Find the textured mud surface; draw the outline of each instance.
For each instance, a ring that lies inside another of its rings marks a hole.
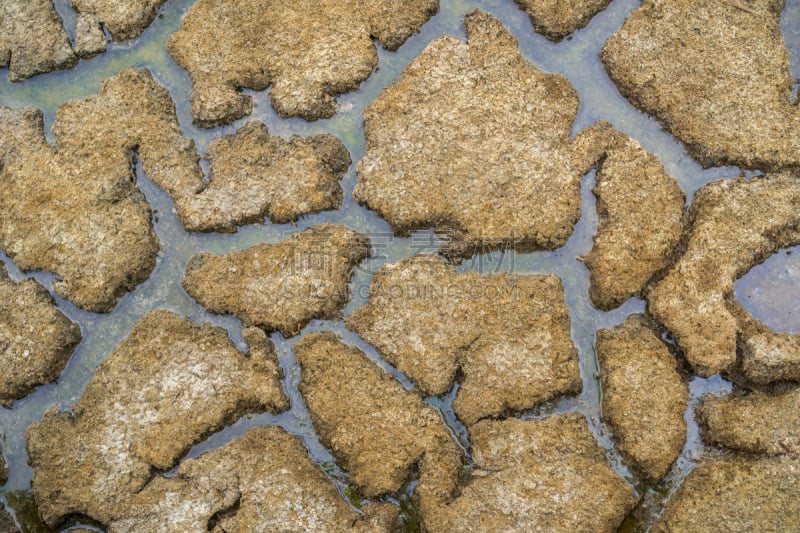
[[[145,28],[153,21],[159,8],[163,5],[166,0],[70,0],[71,5],[85,18],[90,17],[105,28],[115,41],[120,41],[132,39],[140,35]]]
[[[705,399],[698,416],[706,429],[704,437],[713,444],[747,452],[773,454],[800,454],[800,389],[794,389],[784,393],[772,395],[756,392],[750,394],[721,397],[710,396]]]
[[[731,369],[736,362],[738,337],[752,319],[733,299],[734,281],[778,249],[800,243],[800,182],[794,173],[779,173],[748,179],[721,180],[706,185],[696,193],[689,215],[690,221],[689,233],[684,254],[649,295],[649,310],[673,335],[688,360],[700,376],[707,376]],[[754,359],[771,356],[760,353],[756,344],[749,344]]]
[[[557,42],[577,30],[584,27],[596,13],[606,8],[611,0],[515,0],[519,5],[529,16],[536,31]]]
[[[800,516],[800,500],[796,496],[800,487],[800,466],[797,459],[784,457],[757,459],[734,457],[708,459],[690,474],[670,502],[654,531],[661,533],[677,531],[711,532],[730,531],[792,531],[796,529],[798,516]]]
[[[642,315],[633,315],[620,325],[610,330],[600,330],[597,334],[597,349],[603,388],[603,417],[612,428],[620,451],[635,469],[651,480],[658,480],[665,474],[680,453],[686,440],[686,424],[684,417],[688,400],[688,388],[678,370],[678,363],[668,346],[660,338],[652,323]]]
[[[20,81],[38,74],[71,67],[78,61],[70,46],[70,41],[51,0],[4,0],[0,5],[0,68],[8,67],[9,80]]]
[[[500,274],[485,276],[475,273],[459,274],[438,256],[421,255],[384,267],[376,274],[371,286],[368,305],[356,310],[347,320],[347,325],[378,350],[384,358],[413,380],[425,394],[443,394],[450,391],[459,369],[463,378],[453,406],[459,418],[468,426],[487,416],[500,416],[511,410],[522,410],[564,394],[581,392],[581,380],[576,349],[570,337],[570,322],[561,281],[556,275],[545,276]]]
[[[33,489],[42,518],[52,526],[73,513],[80,513],[106,524],[122,514],[132,497],[146,485],[156,470],[168,470],[193,445],[208,435],[248,413],[268,411],[279,412],[290,407],[279,382],[281,375],[272,344],[259,329],[245,330],[250,346],[249,354],[240,353],[229,339],[225,330],[208,325],[200,326],[167,311],[153,311],[139,321],[129,335],[101,365],[78,402],[68,412],[53,408],[27,430],[27,446],[34,473]]]
[[[371,253],[369,238],[342,226],[326,224],[298,233],[286,240],[275,244],[262,244],[249,249],[220,256],[201,254],[193,256],[187,265],[182,285],[189,295],[211,312],[221,314],[232,314],[248,325],[261,326],[269,332],[279,330],[286,338],[295,335],[313,318],[331,318],[349,300],[349,282],[356,266]]]
[[[252,113],[252,99],[239,91],[243,88],[263,90],[272,85],[270,99],[275,110],[283,117],[299,117],[312,120],[333,116],[339,108],[334,96],[356,89],[361,82],[368,78],[378,63],[378,54],[372,39],[376,37],[387,49],[395,50],[438,10],[438,0],[412,0],[401,2],[390,0],[347,1],[309,0],[286,2],[279,0],[249,0],[235,3],[199,0],[186,15],[179,30],[167,43],[168,50],[178,64],[188,70],[193,83],[192,108],[195,123],[206,128],[224,124]]]
[[[342,192],[339,181],[351,162],[348,151],[340,141],[331,135],[320,135],[309,138],[294,137],[288,140],[270,135],[266,126],[258,122],[250,122],[232,135],[224,137],[212,143],[208,148],[206,156],[211,168],[210,180],[201,193],[184,198],[178,206],[186,228],[195,231],[235,231],[237,226],[255,223],[263,223],[266,218],[275,223],[291,222],[305,214],[340,207]]]
[[[531,420],[482,421],[470,429],[474,468],[460,485],[448,487],[448,493],[429,489],[422,477],[418,489],[424,524],[428,531],[536,531],[615,532],[637,500],[627,483],[613,471],[582,416],[578,414],[566,414]]]
[[[228,445],[183,463],[174,477],[159,477],[132,498],[129,508],[120,518],[111,523],[108,533],[123,533],[133,531],[212,531],[216,533],[231,531],[274,531],[291,532],[324,531],[386,532],[399,530],[399,508],[390,504],[369,504],[363,518],[344,500],[319,466],[313,463],[299,438],[277,427],[252,429]],[[211,519],[221,517],[215,525]]]
[[[32,391],[34,387],[51,382],[58,377],[81,338],[80,328],[61,313],[55,306],[55,302],[46,289],[33,279],[16,283],[9,278],[4,265],[0,262],[0,405],[10,407],[13,401],[22,397]],[[0,463],[0,474],[4,469],[4,464]]]
[[[597,133],[590,136],[597,139],[595,146],[607,145],[602,162],[596,174],[596,183],[593,191],[597,199],[597,209],[600,221],[592,250],[582,259],[590,272],[590,297],[593,304],[600,309],[609,310],[620,305],[633,296],[640,295],[648,282],[654,275],[669,265],[684,230],[683,217],[685,196],[677,182],[668,175],[658,159],[644,150],[635,140],[598,123]]]
[[[365,156],[358,164],[359,180],[354,193],[357,200],[378,213],[401,235],[411,230],[431,227],[450,234],[452,253],[469,256],[476,252],[506,246],[553,249],[564,245],[580,215],[580,180],[594,161],[587,154],[593,150],[569,140],[571,127],[580,106],[577,92],[563,76],[540,72],[518,51],[518,42],[494,16],[475,10],[464,19],[467,42],[451,37],[438,38],[407,66],[402,75],[365,109],[364,124],[367,147]]]
[[[404,389],[402,385],[365,356],[360,350],[343,343],[332,332],[315,332],[307,335],[295,344],[295,354],[302,371],[300,389],[309,410],[313,424],[321,439],[350,475],[350,481],[367,497],[395,494],[411,479],[412,473],[418,469],[420,481],[434,492],[455,482],[459,477],[462,453],[437,411],[425,404],[420,396]]]
[[[784,5],[783,0],[754,0],[709,2],[704,0],[678,0],[662,1],[646,0],[608,41],[601,55],[609,74],[621,91],[634,105],[655,116],[686,146],[691,155],[707,167],[729,164],[765,170],[798,164],[800,115],[791,101],[793,81],[789,66],[789,59],[780,28],[780,15]]]

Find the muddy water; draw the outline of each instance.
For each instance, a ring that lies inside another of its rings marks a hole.
[[[581,31],[556,46],[534,32],[526,15],[510,0],[441,0],[441,11],[396,53],[380,51],[380,69],[356,92],[340,96],[341,111],[333,118],[310,123],[297,119],[281,120],[269,106],[268,92],[254,93],[254,114],[228,127],[204,130],[193,127],[189,109],[190,80],[165,51],[164,44],[194,0],[168,0],[156,20],[138,40],[110,45],[107,53],[79,64],[76,69],[43,75],[15,85],[8,82],[5,72],[0,73],[0,103],[11,106],[35,106],[44,109],[47,130],[51,126],[58,103],[96,93],[102,81],[127,66],[145,66],[171,91],[184,132],[194,139],[201,154],[212,139],[231,133],[251,118],[261,120],[277,135],[334,133],[346,144],[356,162],[365,151],[361,118],[363,110],[430,41],[446,33],[463,39],[463,16],[475,6],[495,14],[519,39],[522,53],[541,70],[565,74],[579,91],[582,103],[573,134],[598,119],[608,120],[660,158],[668,172],[677,179],[689,197],[702,185],[715,179],[740,175],[739,169],[732,167],[703,170],[673,137],[662,130],[656,122],[633,108],[612,85],[596,55],[607,38],[639,3],[635,0],[616,0]],[[372,235],[377,257],[356,273],[346,314],[363,304],[372,274],[382,264],[418,253],[436,251],[436,235],[419,231],[408,238],[394,238],[387,223],[353,201],[354,169],[343,180],[345,198],[341,210],[301,218],[296,225],[260,225],[244,227],[235,235],[188,234],[179,226],[170,197],[151,183],[139,168],[139,185],[155,210],[155,229],[164,247],[151,278],[121,300],[112,314],[90,314],[58,298],[60,310],[81,325],[84,339],[59,380],[16,403],[13,410],[0,409],[0,431],[5,437],[5,453],[11,471],[3,494],[24,520],[32,514],[22,511],[32,475],[25,451],[24,430],[54,404],[66,409],[79,397],[98,365],[149,309],[165,308],[199,321],[208,321],[226,328],[242,350],[241,325],[237,319],[209,315],[183,292],[179,281],[188,258],[199,250],[220,253],[283,239],[288,233],[324,222],[335,222]],[[595,330],[619,324],[631,313],[644,311],[645,303],[635,299],[608,314],[594,309],[588,301],[588,270],[575,258],[589,251],[597,222],[592,186],[595,177],[589,173],[582,182],[583,214],[568,245],[554,252],[490,254],[464,261],[460,271],[558,273],[564,283],[572,321],[572,336],[579,349],[585,390],[578,397],[552,402],[524,415],[532,417],[577,409],[586,415],[617,470],[633,483],[599,419],[601,394],[593,345]],[[779,330],[798,331],[800,284],[800,254],[780,253],[754,269],[737,284],[737,297],[759,318]],[[292,352],[293,340],[276,333],[273,337],[286,375],[285,388],[292,401],[292,410],[277,416],[259,415],[241,420],[193,448],[189,457],[220,446],[256,425],[278,425],[302,436],[312,455],[337,480],[344,495],[359,500],[346,485],[345,478],[312,430],[307,411],[298,392],[299,371]],[[635,486],[644,497],[642,508],[624,526],[629,531],[641,530],[704,452],[692,414],[698,398],[706,394],[730,389],[724,379],[692,379],[691,404],[686,414],[690,434],[682,455],[664,481],[656,487]],[[800,65],[800,2],[789,1],[783,16],[783,27],[793,65]],[[340,333],[346,342],[357,345],[388,370],[375,351],[346,329],[340,320],[311,323],[305,330],[331,329]],[[457,437],[468,450],[464,429],[449,408],[455,392],[427,400],[439,409]],[[40,273],[21,274],[2,252],[12,278],[33,277],[52,289],[52,276]],[[55,1],[70,33],[75,15],[64,0]],[[409,388],[412,384],[395,372]]]

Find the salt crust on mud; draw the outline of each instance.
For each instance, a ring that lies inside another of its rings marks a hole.
[[[512,410],[522,410],[564,394],[579,393],[582,387],[577,351],[570,336],[570,321],[562,284],[557,276],[459,273],[438,256],[420,255],[381,268],[373,279],[367,305],[356,310],[346,321],[347,325],[378,350],[386,360],[410,377],[425,394],[444,394],[451,389],[459,369],[463,378],[453,407],[460,419],[468,426],[487,416],[501,416]]]
[[[268,411],[275,413],[288,409],[289,404],[279,381],[282,375],[272,344],[261,330],[253,328],[244,331],[250,349],[248,355],[238,351],[224,329],[205,324],[201,326],[168,311],[153,311],[139,321],[128,336],[100,366],[81,397],[69,411],[49,410],[40,421],[29,426],[26,434],[28,454],[34,471],[33,489],[40,514],[48,525],[54,525],[70,514],[80,513],[107,524],[124,512],[132,497],[149,482],[157,470],[168,470],[194,444],[246,414]]]
[[[252,98],[240,91],[244,88],[262,91],[271,85],[270,99],[275,110],[283,117],[301,117],[308,120],[330,117],[338,110],[336,95],[357,89],[360,83],[368,78],[378,63],[378,55],[373,39],[380,41],[386,49],[395,50],[438,10],[438,0],[268,0],[243,0],[235,2],[201,0],[194,4],[183,19],[181,27],[167,42],[167,49],[179,66],[188,70],[193,86],[191,101],[195,125],[212,127],[230,123],[252,112]]]
[[[13,401],[31,392],[34,387],[54,381],[60,374],[82,337],[79,326],[71,321],[58,310],[52,297],[37,281],[29,279],[16,283],[9,278],[4,265],[0,262],[0,405],[10,408]]]

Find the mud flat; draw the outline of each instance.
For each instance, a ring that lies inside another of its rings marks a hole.
[[[596,197],[599,222],[592,249],[582,260],[590,271],[590,298],[595,307],[608,311],[620,305],[633,296],[642,295],[651,279],[670,264],[684,231],[684,214],[685,196],[675,179],[668,175],[658,158],[646,152],[637,141],[613,129],[608,123],[598,122],[583,132],[586,142],[593,138],[595,146],[603,147],[603,156],[598,166],[593,192]]]
[[[20,81],[39,74],[74,66],[79,60],[70,47],[69,38],[62,25],[62,21],[55,9],[51,0],[4,0],[0,5],[0,68],[7,67],[10,81]]]
[[[746,452],[772,454],[800,454],[800,388],[778,394],[768,394],[757,392],[719,397],[707,396],[704,400],[698,417],[705,428],[704,439],[716,445]]]
[[[418,468],[420,480],[426,479],[433,486],[444,486],[457,480],[462,462],[462,453],[437,411],[425,404],[419,395],[404,389],[400,383],[370,360],[358,349],[343,343],[332,332],[315,332],[305,335],[295,346],[296,357],[301,369],[300,391],[307,404],[314,427],[324,445],[329,448],[344,469],[349,472],[351,482],[367,497],[395,494],[412,479],[412,475]]]
[[[188,262],[182,283],[188,294],[211,313],[231,314],[239,318],[247,325],[259,326],[268,331],[279,331],[286,337],[294,336],[311,320],[317,318],[332,318],[349,299],[349,282],[356,266],[371,254],[369,238],[343,226],[331,224],[324,224],[295,234],[288,239],[275,244],[261,244],[248,249],[220,256],[204,253],[193,256]]]
[[[275,427],[259,427],[248,431],[243,436],[220,448],[184,462],[174,477],[158,477],[132,498],[129,508],[120,518],[111,523],[108,533],[125,533],[131,531],[211,531],[218,533],[229,531],[271,531],[294,532],[319,531],[387,532],[400,531],[399,508],[391,504],[368,504],[361,515],[345,501],[318,465],[313,462],[299,438]]]
[[[279,380],[282,375],[272,344],[261,330],[254,328],[244,330],[251,352],[245,354],[237,350],[224,329],[205,325],[201,326],[168,311],[153,311],[139,321],[128,336],[100,366],[80,399],[67,412],[53,408],[27,430],[27,449],[34,472],[33,488],[40,515],[49,525],[54,526],[71,514],[83,514],[106,525],[123,513],[134,495],[142,490],[158,470],[168,470],[194,444],[246,414],[267,411],[277,413],[290,407]]]
[[[373,38],[381,42],[386,49],[395,50],[438,10],[438,0],[376,0],[362,1],[304,0],[289,2],[278,0],[248,0],[235,3],[201,0],[192,7],[183,19],[181,27],[168,41],[167,49],[177,63],[188,71],[193,87],[191,99],[194,122],[200,127],[212,127],[227,124],[252,112],[252,98],[241,92],[242,87],[261,91],[272,85],[270,99],[275,110],[283,117],[301,117],[308,120],[330,117],[338,110],[336,95],[357,89],[360,83],[368,78],[379,61]]]
[[[791,362],[773,353],[782,339],[765,327],[757,328],[754,320],[734,299],[734,281],[779,249],[800,243],[800,209],[800,181],[795,173],[776,173],[747,180],[743,178],[715,181],[701,188],[696,194],[689,213],[689,228],[683,255],[648,295],[649,310],[672,334],[688,360],[700,376],[707,376],[732,369],[737,361],[737,340],[741,338],[755,367],[761,359],[774,363],[780,372],[778,377],[792,371]],[[768,370],[768,363],[759,367],[763,378]]]
[[[594,15],[606,8],[611,0],[569,0],[565,1],[543,0],[515,0],[518,5],[528,14],[536,31],[554,42],[558,42],[573,32],[586,26]]]
[[[429,487],[422,476],[417,490],[425,528],[432,532],[457,531],[534,531],[615,532],[636,502],[633,492],[625,481],[612,470],[602,450],[593,437],[583,416],[575,413],[530,420],[511,419],[502,421],[484,420],[469,429],[475,467],[458,483],[454,483],[443,492],[440,487]]]
[[[614,329],[598,331],[596,347],[600,365],[603,396],[602,417],[611,426],[620,451],[636,470],[652,482],[662,478],[680,453],[686,440],[687,427],[684,418],[688,400],[688,387],[679,372],[677,361],[649,319],[642,315],[633,315]]]
[[[784,2],[773,0],[710,2],[702,0],[647,0],[629,17],[624,24],[607,42],[600,56],[609,74],[620,90],[634,105],[654,116],[685,145],[690,154],[706,167],[732,165],[751,169],[772,170],[800,163],[800,113],[791,101],[793,83],[787,51],[780,28],[780,17]]]
[[[233,232],[240,225],[264,222],[266,218],[275,223],[287,223],[309,213],[338,208],[342,199],[342,191],[339,182],[351,163],[349,152],[335,136],[325,134],[307,138],[295,136],[287,140],[270,135],[266,126],[259,122],[250,122],[235,133],[212,142],[207,149],[206,157],[210,164],[210,178],[201,193],[175,199],[181,220],[188,231],[208,231]]]
[[[494,248],[510,246],[525,249],[554,249],[564,245],[580,215],[580,180],[594,162],[594,148],[570,141],[571,128],[579,107],[578,93],[564,76],[540,72],[519,53],[517,41],[494,16],[475,10],[465,17],[467,43],[447,35],[432,42],[365,111],[366,154],[357,167],[359,179],[354,192],[356,199],[386,219],[398,235],[405,235],[411,230],[432,227],[450,237],[450,254],[467,256]]]
[[[31,392],[36,386],[49,383],[59,376],[75,348],[82,339],[80,327],[71,321],[58,310],[53,299],[43,286],[31,279],[16,283],[9,278],[4,265],[0,262],[0,405],[10,408],[14,400],[21,398]]]
[[[445,394],[451,389],[459,369],[463,378],[453,406],[459,418],[468,426],[487,416],[499,416],[513,410],[522,410],[564,394],[579,393],[582,387],[577,351],[570,336],[570,321],[561,280],[556,276],[469,273],[459,274],[439,256],[419,255],[381,268],[373,279],[367,305],[356,310],[346,321],[347,326],[376,348],[385,359],[411,378],[425,394]]]
[[[797,459],[783,457],[755,459],[743,457],[726,458],[708,458],[690,474],[670,501],[660,519],[652,530],[656,532],[691,531],[701,533],[727,531],[794,531],[800,521],[800,500],[796,497],[800,489],[800,464]]]
[[[149,178],[175,195],[188,193],[182,188],[197,190],[203,183],[192,141],[183,136],[175,116],[175,109],[167,91],[157,84],[147,70],[128,69],[105,81],[97,95],[60,104],[52,130],[57,140],[51,147],[44,138],[42,113],[34,108],[12,109],[0,105],[0,121],[4,126],[0,133],[0,183],[5,193],[0,196],[0,209],[4,214],[0,227],[0,245],[22,270],[46,270],[60,277],[53,283],[56,293],[88,311],[109,312],[120,297],[148,278],[155,265],[159,242],[153,229],[151,209],[137,186],[133,168],[135,148]]]

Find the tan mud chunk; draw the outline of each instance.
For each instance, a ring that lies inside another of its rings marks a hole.
[[[41,517],[52,526],[70,514],[80,513],[106,524],[121,514],[133,495],[141,490],[156,471],[169,469],[192,445],[246,414],[267,411],[277,413],[290,407],[279,381],[281,371],[271,343],[262,331],[254,328],[244,331],[251,350],[248,355],[238,351],[225,330],[208,324],[201,326],[167,311],[153,311],[139,321],[128,336],[100,366],[82,396],[70,411],[60,412],[55,408],[47,412],[42,420],[30,426],[27,432],[27,450],[34,470],[33,489]]]
[[[670,501],[653,531],[660,533],[689,531],[696,533],[741,532],[767,531],[782,532],[796,531],[800,518],[800,500],[797,496],[800,491],[800,461],[784,457],[757,459],[736,457],[708,459],[688,475],[683,484]]]
[[[75,32],[76,34],[74,48],[76,54],[82,58],[89,58],[106,51],[107,46],[105,33],[103,31],[100,23],[93,15],[86,13],[82,13],[77,18]]]
[[[612,330],[598,330],[596,347],[601,371],[603,396],[602,415],[612,428],[621,453],[635,468],[650,480],[657,481],[665,474],[680,453],[685,442],[687,429],[684,417],[688,400],[688,387],[679,373],[677,361],[648,319],[642,315],[634,315]]]
[[[70,47],[69,38],[62,25],[62,21],[54,8],[52,0],[3,0],[0,4],[0,68],[9,67],[8,76],[11,81],[20,81],[42,73],[71,67],[79,61]]]
[[[331,135],[318,135],[307,139],[295,136],[288,140],[270,136],[266,126],[259,122],[250,122],[235,133],[215,141],[208,147],[207,156],[211,169],[210,181],[200,194],[176,198],[176,205],[185,228],[190,231],[235,231],[238,225],[263,222],[265,217],[276,223],[290,222],[305,214],[340,207],[342,192],[339,181],[351,162],[348,151],[338,139]]]
[[[800,454],[800,389],[795,389],[782,394],[770,395],[759,392],[753,392],[745,395],[707,396],[699,412],[699,417],[705,428],[704,438],[711,443],[733,449],[755,453],[780,454],[789,453]]]
[[[790,72],[788,55],[781,32],[780,15],[784,2],[777,0],[708,1],[704,0],[647,0],[606,43],[600,55],[612,79],[627,98],[638,107],[658,118],[666,128],[685,144],[690,154],[706,167],[732,164],[747,168],[773,169],[800,164],[800,113],[791,102],[793,80]]]
[[[464,273],[459,274],[438,256],[420,255],[381,268],[373,280],[367,305],[356,310],[347,320],[347,325],[378,350],[384,358],[415,381],[425,394],[444,394],[450,390],[460,368],[463,377],[453,408],[467,426],[487,416],[499,416],[510,410],[522,410],[564,394],[580,392],[582,386],[577,351],[571,339],[569,313],[565,303],[563,286],[557,276]]]
[[[441,494],[431,493],[422,479],[417,489],[425,528],[430,531],[599,532],[615,532],[636,502],[633,492],[624,480],[612,470],[604,454],[591,433],[583,416],[578,414],[554,415],[544,419],[495,421],[485,420],[470,428],[475,468],[459,488],[454,485],[443,500]]]
[[[271,531],[292,532],[353,531],[392,531],[391,526],[399,526],[398,508],[390,504],[371,504],[363,518],[345,502],[336,488],[312,460],[299,438],[275,427],[260,427],[246,432],[243,436],[220,448],[184,462],[174,477],[158,477],[131,499],[129,510],[110,525],[109,533],[124,533],[138,531],[212,531],[216,533]],[[223,516],[212,530],[210,520],[217,515]]]
[[[565,244],[580,216],[580,180],[592,164],[581,143],[572,143],[569,138],[579,105],[578,94],[565,77],[541,72],[526,60],[518,50],[517,41],[494,16],[474,10],[465,17],[467,44],[449,35],[433,41],[365,111],[366,154],[357,167],[359,179],[354,192],[356,199],[385,218],[397,234],[428,227],[451,234],[450,254],[467,256],[490,249],[511,246],[524,249],[555,249]]]
[[[791,333],[780,333],[774,332],[768,327],[751,316],[738,302],[734,307],[734,311],[740,322],[740,336],[739,340],[740,360],[740,369],[743,375],[753,383],[762,385],[778,381],[800,381],[800,335]]]
[[[301,117],[308,120],[330,117],[337,111],[336,95],[357,89],[378,64],[378,54],[372,39],[380,40],[386,49],[395,50],[438,10],[438,0],[269,0],[244,0],[236,2],[200,0],[187,13],[178,32],[172,35],[167,43],[167,49],[177,63],[188,71],[193,83],[192,108],[195,123],[202,127],[211,127],[229,123],[250,113],[253,105],[250,97],[240,92],[242,87],[262,91],[272,84],[270,99],[275,110],[283,117]]]
[[[668,266],[684,230],[683,218],[685,195],[675,180],[668,175],[658,159],[644,150],[636,141],[599,123],[590,129],[596,129],[599,136],[606,136],[609,146],[596,174],[596,184],[593,190],[596,197],[599,225],[592,250],[583,259],[590,272],[590,295],[592,303],[599,309],[610,310],[620,305],[633,296],[641,294],[645,286],[654,275]]]
[[[187,293],[210,312],[221,314],[232,314],[248,325],[259,326],[268,331],[278,330],[287,338],[295,335],[312,319],[333,317],[349,299],[349,282],[356,266],[371,254],[369,238],[341,225],[323,224],[295,234],[288,239],[274,244],[262,244],[243,250],[219,256],[206,253],[194,255],[188,262],[182,283]]]
[[[593,16],[607,7],[611,0],[515,0],[518,5],[528,14],[536,31],[554,42],[558,42],[571,33],[586,26]]]
[[[71,6],[83,16],[92,16],[108,30],[114,41],[122,41],[132,39],[139,36],[155,18],[159,8],[163,5],[166,0],[70,0]]]
[[[120,297],[146,279],[154,267],[159,246],[151,221],[151,209],[137,186],[133,166],[135,149],[148,177],[175,196],[199,189],[203,181],[192,141],[183,136],[175,115],[175,109],[167,91],[157,84],[147,70],[126,69],[104,82],[98,95],[60,104],[52,130],[57,140],[52,146],[45,141],[41,111],[30,108],[15,110],[0,106],[0,186],[3,190],[0,200],[0,245],[22,270],[43,270],[56,274],[55,291],[84,309],[96,312],[109,312]]]
[[[304,336],[295,346],[296,359],[302,368],[300,390],[308,406],[313,424],[321,439],[349,474],[351,482],[367,497],[395,493],[411,480],[412,474],[418,467],[421,480],[426,480],[433,490],[456,483],[461,467],[461,451],[442,421],[439,413],[425,404],[417,394],[404,389],[400,383],[370,360],[359,350],[343,343],[331,332],[315,332]]]
[[[58,377],[82,337],[79,326],[71,321],[58,310],[53,299],[43,286],[31,279],[16,283],[9,278],[4,265],[0,262],[0,405],[10,407],[12,402],[31,392],[35,386],[49,383]]]
[[[800,180],[795,174],[779,173],[747,180],[742,178],[712,182],[697,191],[689,213],[689,231],[685,252],[668,274],[648,295],[650,312],[673,334],[678,344],[698,374],[708,376],[730,369],[736,361],[738,336],[749,332],[752,319],[734,300],[734,281],[777,250],[800,243]]]

